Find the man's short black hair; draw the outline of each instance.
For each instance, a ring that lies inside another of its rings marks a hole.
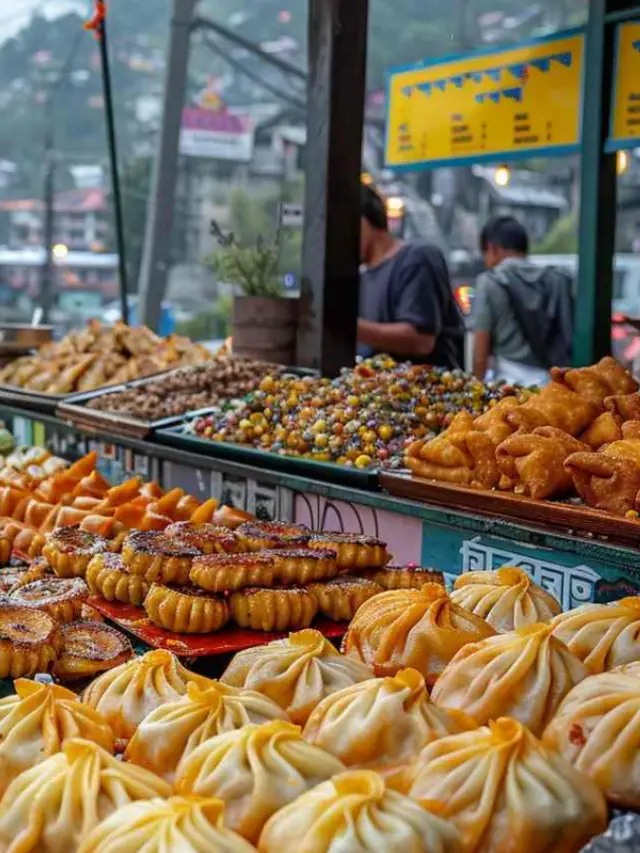
[[[489,245],[494,245],[504,250],[526,255],[529,251],[529,240],[528,235],[524,227],[514,216],[497,216],[488,221],[482,229],[480,237],[480,244],[482,252],[486,251]]]
[[[371,226],[379,230],[388,231],[388,221],[385,202],[377,192],[370,186],[363,184],[361,186],[361,216],[368,221]]]

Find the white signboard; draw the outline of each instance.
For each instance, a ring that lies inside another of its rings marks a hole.
[[[304,214],[304,206],[297,204],[280,204],[280,223],[282,227],[295,228],[300,228],[303,226]]]
[[[250,162],[253,153],[254,135],[253,123],[250,116],[226,112],[216,112],[198,107],[188,107],[183,110],[180,140],[180,154],[187,156],[241,162]]]

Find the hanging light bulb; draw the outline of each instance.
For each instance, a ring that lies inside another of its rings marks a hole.
[[[497,167],[494,174],[494,181],[497,186],[502,187],[506,187],[510,182],[511,177],[511,173],[509,167],[505,165]]]

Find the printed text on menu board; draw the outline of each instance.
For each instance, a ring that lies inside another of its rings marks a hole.
[[[611,126],[611,137],[607,146],[609,150],[637,147],[640,143],[640,22],[631,22],[620,25],[617,34],[617,53],[613,101],[613,112]]]
[[[386,164],[391,167],[435,166],[448,163],[472,162],[526,155],[568,152],[578,147],[580,136],[584,42],[582,33],[574,32],[490,53],[478,53],[429,65],[424,64],[391,71],[388,80],[388,116],[386,146]]]

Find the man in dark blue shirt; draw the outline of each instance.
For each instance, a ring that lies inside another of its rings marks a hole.
[[[405,243],[389,234],[385,203],[372,188],[362,186],[361,261],[364,266],[360,281],[360,307],[358,325],[359,353],[365,357],[376,353],[387,353],[398,359],[452,368],[464,366],[464,322],[452,292],[447,266],[443,255],[436,247],[423,244]]]

